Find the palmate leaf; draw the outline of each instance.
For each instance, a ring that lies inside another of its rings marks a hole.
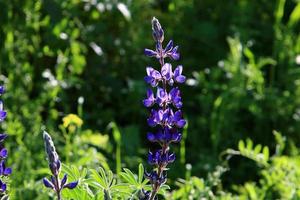
[[[122,169],[125,171],[120,173],[121,177],[127,184],[127,188],[130,188],[131,196],[131,198],[138,198],[138,194],[140,193],[142,189],[147,190],[151,190],[152,188],[153,187],[149,184],[149,180],[148,179],[144,179],[144,168],[142,164],[139,164],[139,168],[138,175],[135,174],[130,170],[126,168]],[[164,196],[166,195],[166,191],[170,189],[170,187],[169,186],[165,184],[166,185],[162,185],[158,193]]]
[[[117,183],[117,181],[112,171],[111,170],[107,171],[106,171],[101,167],[100,167],[96,170],[91,169],[90,172],[91,173],[90,177],[87,181],[88,184],[95,189],[96,193],[96,198],[97,200],[108,199],[126,199],[130,197],[131,195],[131,190],[128,186],[128,184],[123,184]]]
[[[80,171],[79,171],[77,167],[73,166],[68,166],[63,164],[62,167],[62,175],[64,174],[68,174],[68,182],[71,182],[77,180],[79,181],[79,183],[77,187],[71,190],[67,189],[64,189],[62,192],[63,198],[67,200],[67,199],[90,200],[94,199],[94,195],[92,191],[90,189],[87,183],[86,174],[87,176],[87,169],[85,168]]]

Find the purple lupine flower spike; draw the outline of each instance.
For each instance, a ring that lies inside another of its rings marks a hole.
[[[72,182],[67,184],[67,174],[65,174],[61,180],[60,180],[59,176],[61,171],[61,162],[57,153],[53,142],[51,137],[48,133],[44,131],[43,136],[44,141],[45,145],[45,149],[47,156],[49,167],[51,171],[52,175],[50,180],[46,178],[43,178],[43,183],[45,187],[53,189],[56,192],[58,200],[61,200],[61,192],[64,188],[73,189],[78,185],[78,181]]]
[[[0,176],[8,176],[12,173],[12,169],[10,167],[6,167],[6,163],[5,165],[6,160],[5,160],[8,156],[8,151],[4,146],[3,144],[0,144]],[[7,116],[7,112],[4,109],[3,103],[0,99],[0,122],[3,122]],[[7,191],[7,183],[3,180],[0,179],[0,193],[3,194]],[[7,138],[7,134],[3,133],[1,134],[0,135],[0,143],[3,143],[6,138]],[[5,88],[4,86],[0,86],[0,96],[2,96],[5,92]]]
[[[151,109],[149,118],[147,120],[149,126],[154,127],[158,127],[156,133],[150,132],[147,133],[147,139],[151,142],[155,142],[159,144],[161,148],[154,151],[149,151],[148,156],[148,160],[149,164],[154,165],[154,169],[150,173],[146,172],[144,177],[148,178],[152,186],[152,191],[147,191],[143,190],[143,197],[140,199],[147,200],[157,199],[156,195],[162,185],[166,183],[167,177],[166,171],[167,165],[174,162],[176,158],[175,154],[171,152],[169,147],[170,143],[177,143],[181,140],[182,136],[179,129],[183,128],[186,123],[182,116],[182,111],[177,109],[182,109],[182,100],[179,88],[177,87],[173,87],[174,83],[184,83],[186,78],[182,73],[183,68],[180,64],[173,72],[171,63],[165,63],[164,59],[169,58],[172,60],[178,60],[179,58],[178,46],[174,47],[173,40],[169,41],[165,48],[163,48],[164,32],[159,22],[156,18],[153,18],[152,25],[153,37],[156,43],[155,46],[156,46],[155,50],[145,49],[146,56],[153,57],[159,60],[160,65],[160,69],[155,69],[152,67],[146,67],[147,76],[144,78],[147,83],[156,88],[156,96],[154,96],[155,91],[151,89],[147,89],[147,96],[143,103],[147,108],[152,107],[155,103],[157,106]]]

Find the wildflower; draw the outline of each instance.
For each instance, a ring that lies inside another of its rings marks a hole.
[[[8,176],[12,173],[12,169],[10,167],[6,167],[6,163],[5,165],[6,160],[5,160],[8,156],[8,151],[4,146],[3,144],[0,144],[0,176]],[[3,103],[0,99],[0,122],[4,121],[7,115],[7,112],[4,110]],[[7,183],[4,182],[4,180],[0,180],[0,193],[3,194],[6,192],[7,188]],[[1,134],[0,135],[0,143],[3,143],[6,138],[7,138],[7,134],[3,133]],[[4,86],[0,86],[0,96],[4,94],[5,90]]]
[[[4,119],[5,119],[7,115],[6,111],[3,110],[3,103],[4,102],[0,101],[0,122],[4,121]]]
[[[50,180],[46,179],[48,178],[43,178],[43,182],[45,186],[45,187],[50,188],[56,192],[58,199],[59,200],[61,200],[61,192],[64,188],[73,189],[78,185],[78,181],[67,183],[67,174],[65,174],[61,180],[59,177],[61,169],[61,162],[57,153],[53,142],[51,137],[48,133],[44,131],[43,136],[45,147],[45,149],[47,156],[49,167],[51,171],[52,175]]]
[[[182,100],[179,88],[172,86],[176,83],[185,83],[186,77],[182,74],[183,68],[181,65],[177,66],[173,72],[171,63],[165,63],[165,58],[169,58],[172,60],[178,60],[180,56],[178,49],[178,45],[174,47],[173,40],[169,41],[165,48],[163,48],[164,32],[159,22],[156,18],[153,18],[152,25],[153,37],[156,43],[156,50],[145,49],[145,56],[154,57],[159,60],[160,66],[161,64],[160,70],[155,69],[152,67],[147,67],[146,70],[147,74],[144,79],[146,83],[150,84],[154,88],[156,88],[156,96],[151,88],[147,90],[147,97],[143,101],[145,107],[151,108],[150,114],[147,120],[149,126],[154,127],[158,127],[156,133],[151,132],[147,133],[147,138],[150,142],[154,142],[160,144],[160,149],[153,151],[149,151],[148,156],[148,160],[149,164],[154,165],[154,170],[149,173],[145,172],[145,177],[149,179],[152,186],[152,191],[142,191],[143,195],[142,199],[149,200],[157,199],[156,195],[160,188],[167,181],[167,165],[174,162],[176,158],[174,153],[170,152],[169,144],[174,143],[178,143],[181,139],[182,135],[179,130],[184,127],[186,123],[182,116]],[[157,106],[154,108],[155,103]]]
[[[81,127],[83,123],[83,120],[78,116],[74,114],[69,114],[63,118],[63,125],[64,127],[69,129],[70,132],[74,132],[77,127]]]

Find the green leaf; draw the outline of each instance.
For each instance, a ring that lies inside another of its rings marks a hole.
[[[268,161],[269,157],[269,149],[266,145],[263,149],[263,154],[266,161]]]
[[[240,140],[238,144],[238,148],[241,152],[242,151],[245,149],[245,144],[243,140]]]
[[[124,170],[128,176],[130,180],[130,183],[136,185],[139,183],[136,181],[136,177],[135,176],[129,169],[125,168],[124,169]]]
[[[289,27],[292,27],[298,23],[300,19],[300,3],[298,3],[292,12],[289,19],[288,24]]]
[[[254,150],[255,154],[259,154],[262,148],[262,146],[263,145],[259,144],[255,146]]]
[[[90,170],[91,174],[91,178],[95,180],[99,185],[102,189],[105,189],[106,185],[105,180],[103,180],[103,179],[96,170],[92,169]]]
[[[141,184],[143,182],[144,172],[144,168],[142,164],[139,164],[139,169],[138,178],[138,182]]]

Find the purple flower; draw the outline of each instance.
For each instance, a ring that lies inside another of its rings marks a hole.
[[[4,86],[0,86],[0,95],[4,94],[5,90]]]
[[[174,41],[170,40],[165,49],[162,50],[160,47],[161,46],[159,42],[156,46],[156,50],[155,51],[150,49],[144,49],[144,54],[149,57],[154,57],[158,59],[162,57],[163,58],[167,58],[167,57],[171,59],[172,60],[179,60],[180,56],[180,55],[178,51],[179,46],[175,46],[173,49],[173,42]]]
[[[155,102],[154,94],[153,93],[151,89],[148,89],[147,92],[147,98],[143,100],[143,104],[147,107],[151,107]]]
[[[183,118],[181,110],[175,110],[177,109],[181,109],[183,104],[179,88],[177,87],[173,87],[174,83],[185,83],[186,77],[182,74],[183,68],[180,64],[173,72],[171,63],[165,63],[164,59],[168,57],[172,60],[178,60],[180,56],[178,49],[178,45],[174,47],[173,40],[169,41],[165,48],[163,48],[164,32],[160,24],[156,18],[153,18],[152,23],[152,30],[156,48],[155,50],[145,49],[144,53],[150,57],[154,57],[159,60],[160,65],[160,69],[155,69],[152,67],[146,67],[147,76],[143,79],[153,87],[157,87],[156,94],[156,98],[154,95],[152,90],[148,89],[146,98],[143,102],[146,107],[151,107],[156,103],[157,107],[152,108],[149,116],[147,120],[149,126],[154,127],[158,127],[156,132],[147,132],[147,138],[150,142],[154,142],[160,144],[160,149],[153,151],[149,151],[148,156],[148,161],[150,165],[155,165],[155,169],[149,173],[145,173],[146,179],[147,177],[152,185],[152,191],[143,191],[144,197],[141,199],[155,199],[159,189],[166,181],[167,176],[165,172],[167,169],[167,165],[175,161],[175,154],[170,152],[169,144],[173,142],[176,143],[180,141],[182,136],[179,129],[183,128],[187,122]]]
[[[147,76],[143,79],[153,87],[156,87],[157,86],[159,81],[160,81],[162,77],[159,71],[156,70],[151,67],[148,67],[146,68]]]
[[[47,178],[43,178],[43,182],[45,186],[45,187],[49,188],[54,189],[54,186],[51,181],[50,182]]]
[[[185,126],[186,122],[187,121],[182,118],[182,113],[179,109],[178,112],[177,110],[173,116],[172,115],[173,119],[173,124],[180,128],[183,128]]]
[[[149,132],[147,134],[147,139],[151,142],[157,142],[161,144],[165,143],[168,144],[172,142],[176,143],[180,141],[182,137],[182,134],[175,128],[170,128],[172,129],[166,128],[162,129],[161,127],[160,130],[159,128],[156,134]]]
[[[0,180],[0,192],[3,193],[6,191],[7,187],[7,185],[3,182]]]
[[[182,103],[181,99],[182,101],[180,94],[180,89],[179,91],[178,87],[174,88],[172,88],[169,94],[169,97],[171,102],[175,107],[179,109],[180,108],[182,107]]]
[[[3,110],[3,103],[4,102],[0,101],[0,122],[1,122],[5,119],[7,115],[6,111]]]
[[[6,168],[5,161],[6,160],[1,160],[0,163],[0,175],[7,176],[11,174],[12,173],[12,169],[10,168]]]
[[[182,65],[179,65],[174,71],[174,78],[177,83],[184,83],[186,78],[186,77],[182,75],[182,71],[183,69]]]
[[[167,63],[163,65],[161,71],[162,76],[164,79],[165,80],[169,82],[172,77],[172,65],[169,63]]]
[[[158,52],[155,51],[150,49],[145,49],[144,52],[145,55],[151,57],[155,57],[159,58]]]
[[[7,157],[8,156],[8,152],[6,148],[3,147],[0,151],[0,159],[3,159]]]
[[[65,185],[64,184],[64,188],[73,189],[78,185],[78,181],[74,181],[76,182],[71,182]]]
[[[58,200],[61,200],[61,192],[64,188],[73,189],[78,185],[78,181],[67,183],[67,175],[66,173],[60,181],[59,175],[61,170],[61,163],[60,161],[53,142],[51,137],[48,133],[44,131],[43,136],[44,141],[45,145],[45,150],[47,155],[49,167],[52,173],[51,180],[46,179],[48,178],[43,178],[43,183],[45,187],[53,189],[56,193],[58,198]]]
[[[158,105],[162,107],[162,106],[167,104],[169,100],[168,95],[164,89],[159,87],[157,87],[157,96],[156,94],[157,99],[156,100]]]
[[[12,173],[12,169],[8,167],[7,168],[5,163],[7,161],[5,160],[8,156],[8,150],[3,146],[5,145],[1,144],[0,147],[0,175],[3,176],[8,176]],[[3,103],[0,99],[0,122],[3,122],[7,115],[7,112],[6,112],[3,107]],[[7,188],[7,184],[3,181],[5,180],[0,180],[0,193],[2,193],[6,192]],[[2,144],[7,137],[7,134],[2,133],[1,135],[0,133],[0,144],[1,142]],[[0,86],[0,96],[4,94],[5,90],[4,86]]]

